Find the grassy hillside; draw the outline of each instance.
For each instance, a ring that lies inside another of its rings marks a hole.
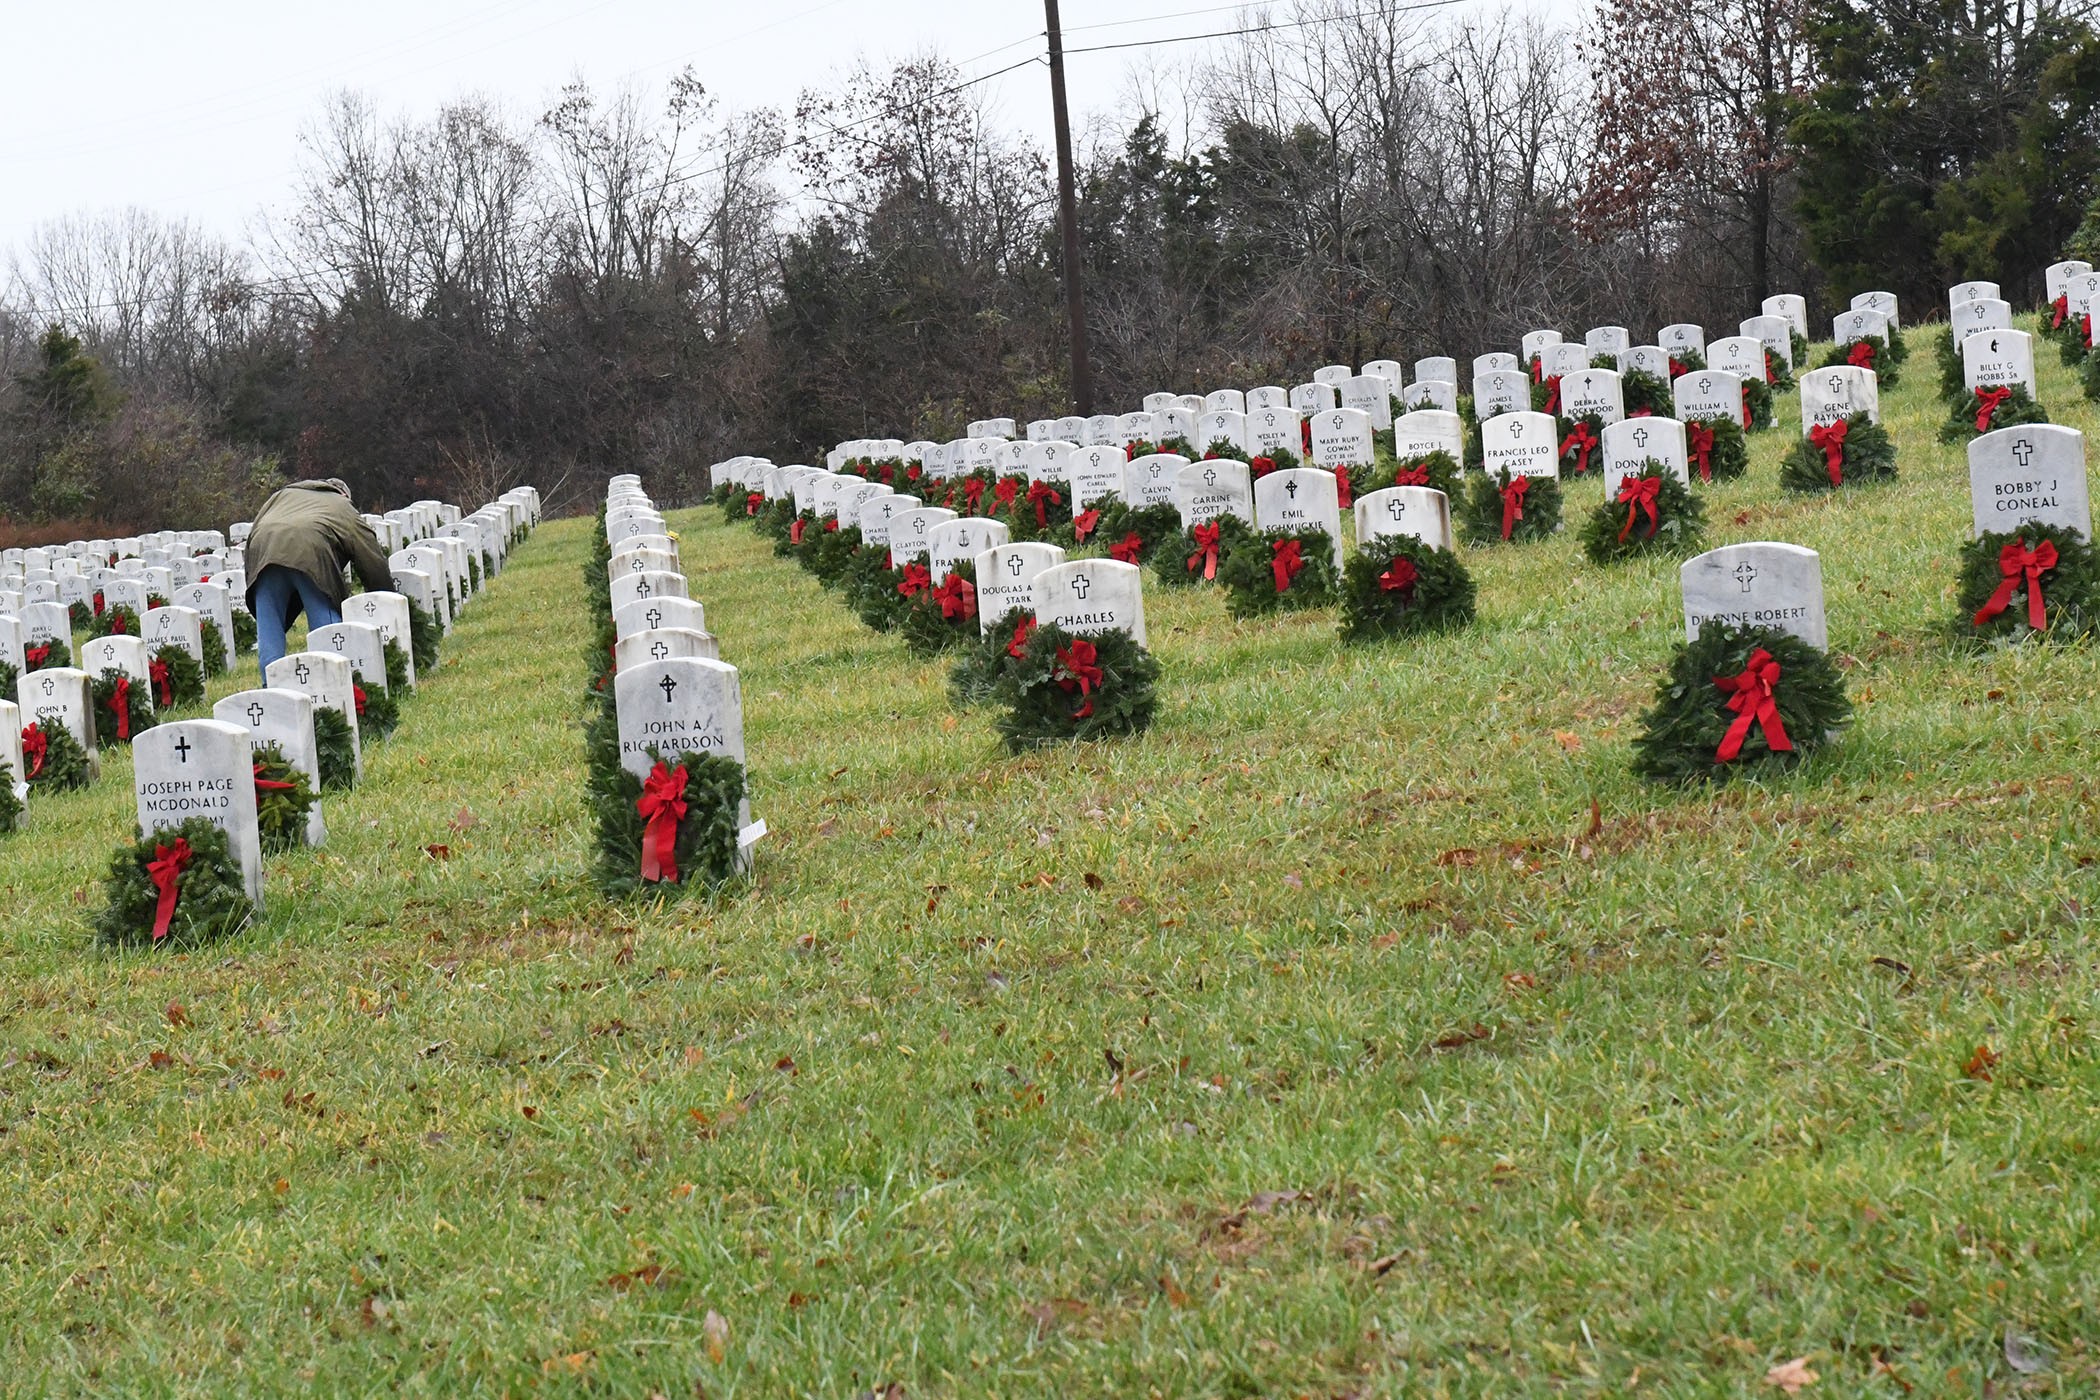
[[[1822,551],[1832,634],[1860,714],[1840,746],[1773,785],[1676,792],[1634,782],[1626,746],[1681,627],[1673,562],[1591,568],[1573,541],[1471,553],[1482,617],[1468,632],[1394,649],[1343,650],[1327,613],[1235,625],[1214,593],[1150,593],[1162,713],[1143,741],[1005,758],[984,714],[949,711],[942,672],[868,630],[752,533],[698,511],[678,517],[692,587],[744,679],[756,812],[771,823],[756,888],[722,909],[609,907],[590,893],[578,732],[588,522],[549,523],[472,609],[358,793],[329,800],[330,846],[271,861],[269,917],[242,938],[192,957],[108,956],[86,946],[97,875],[131,822],[127,757],[89,794],[39,802],[30,830],[0,844],[0,1302],[9,1385],[33,1391],[852,1396],[921,1396],[1772,1395],[1767,1368],[1805,1355],[1823,1394],[2089,1393],[2096,1380],[2094,959],[2083,904],[2100,900],[2092,773],[2100,662],[2088,648],[1977,655],[1950,642],[1954,560],[1968,523],[1963,453],[1939,445],[1928,327],[1886,406],[1903,480],[1831,499],[1783,498],[1775,463],[1800,421],[1789,393],[1744,482],[1708,491],[1713,540],[1787,539]],[[2046,347],[2042,401],[2089,434],[2095,418]],[[2005,1359],[2007,1329],[2056,1349],[2052,1369],[2023,1377]]]

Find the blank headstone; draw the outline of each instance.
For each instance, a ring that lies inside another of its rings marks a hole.
[[[2075,530],[2084,538],[2092,538],[2082,432],[2067,427],[2039,424],[2001,428],[1978,436],[1968,444],[1973,535],[2013,533],[2032,519]]]
[[[1427,487],[1405,486],[1382,489],[1357,499],[1353,507],[1356,535],[1360,547],[1380,538],[1406,536],[1418,539],[1435,548],[1446,550],[1453,548],[1449,502],[1444,492]]]
[[[1702,624],[1709,620],[1784,630],[1819,649],[1827,649],[1827,631],[1819,556],[1813,550],[1786,543],[1758,542],[1723,546],[1685,561],[1680,570],[1687,640],[1695,640]]]
[[[234,693],[215,704],[212,718],[245,731],[253,753],[257,755],[272,743],[278,746],[289,766],[305,774],[317,799],[309,810],[305,843],[316,848],[326,841],[326,826],[319,794],[322,786],[313,716],[315,703],[312,697],[300,691],[284,689],[259,689]]]
[[[1254,483],[1255,522],[1260,529],[1302,532],[1317,529],[1328,533],[1337,569],[1343,560],[1338,485],[1333,473],[1317,468],[1301,468],[1272,472]]]
[[[197,818],[208,821],[226,833],[232,856],[241,869],[248,898],[260,909],[263,895],[263,873],[249,732],[233,724],[202,719],[168,723],[137,736],[133,743],[137,823],[149,839],[157,832]]]
[[[1035,578],[1046,569],[1064,562],[1064,550],[1038,540],[1002,544],[984,551],[975,560],[978,612],[981,635],[987,632],[1014,609],[1032,610],[1034,602],[1033,585]]]
[[[1031,588],[1037,621],[1082,636],[1116,630],[1126,631],[1141,648],[1147,642],[1142,596],[1142,571],[1135,565],[1107,559],[1082,559],[1055,564],[1038,573]]]

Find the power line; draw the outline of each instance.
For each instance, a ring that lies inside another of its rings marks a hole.
[[[1067,55],[1142,48],[1220,38],[1226,38],[1304,28],[1357,18],[1390,15],[1446,8],[1463,0],[1418,0],[1417,3],[1379,7],[1345,14],[1321,16],[1304,20],[1257,24],[1228,30],[1065,49]]]

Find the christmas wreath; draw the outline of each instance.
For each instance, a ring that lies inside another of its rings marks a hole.
[[[1709,368],[1702,350],[1689,346],[1683,346],[1668,352],[1668,364],[1670,377],[1673,381],[1685,374],[1703,371]],[[1806,353],[1806,348],[1797,335],[1795,351],[1797,360]]]
[[[1624,409],[1628,417],[1653,416],[1668,417],[1674,414],[1674,397],[1671,384],[1654,374],[1639,370],[1628,370],[1622,374],[1621,384]]]
[[[1795,388],[1795,378],[1791,365],[1767,347],[1763,351],[1765,367],[1765,380],[1774,392],[1784,392]]]
[[[909,603],[909,596],[900,592],[904,572],[891,567],[891,552],[883,547],[864,546],[849,560],[842,584],[842,590],[848,605],[865,625],[879,632],[887,632],[894,627]]]
[[[126,605],[114,605],[106,607],[87,624],[85,630],[90,640],[110,636],[129,636],[136,637],[141,635],[138,617],[135,611]]]
[[[744,766],[724,755],[670,754],[651,749],[652,769],[646,780],[619,768],[601,783],[594,799],[598,832],[598,882],[604,893],[617,898],[645,892],[685,896],[693,893],[716,894],[738,877],[739,814],[747,790]]]
[[[1155,451],[1176,455],[1195,460],[1199,454],[1195,451],[1193,443],[1185,436],[1178,434],[1166,434],[1158,440]]]
[[[314,709],[317,766],[321,777],[323,791],[346,791],[356,786],[356,747],[348,720],[336,707],[316,705]]]
[[[775,541],[776,554],[793,558],[806,572],[812,570],[812,553],[822,530],[814,510],[803,510],[796,513],[789,523],[788,533],[784,539]]]
[[[1602,473],[1602,431],[1604,426],[1601,415],[1592,413],[1573,419],[1559,419],[1559,458],[1562,477],[1583,477],[1593,471]]]
[[[837,589],[842,585],[851,561],[860,546],[860,530],[854,526],[841,527],[835,519],[823,522],[806,557],[806,565],[822,586],[828,589]]]
[[[1821,367],[1857,366],[1875,373],[1880,387],[1886,389],[1894,387],[1901,374],[1895,358],[1890,354],[1886,337],[1868,335],[1844,345],[1834,345],[1822,362]]]
[[[1955,335],[1951,334],[1934,338],[1939,380],[1938,395],[1951,406],[1959,403],[1967,394],[1963,360]]]
[[[153,652],[149,664],[154,704],[162,711],[201,704],[205,694],[203,671],[196,659],[180,646],[170,643]]]
[[[398,638],[389,638],[384,642],[383,653],[389,691],[399,694],[409,686],[409,658]]]
[[[136,682],[126,673],[116,668],[108,668],[90,682],[90,693],[95,715],[95,725],[99,742],[130,743],[138,733],[156,726],[158,721],[149,688]]]
[[[1693,642],[1680,644],[1633,744],[1635,773],[1652,780],[1682,784],[1700,778],[1726,778],[1761,769],[1787,767],[1820,746],[1851,717],[1841,674],[1824,653],[1785,631],[1708,621]]]
[[[759,532],[774,542],[776,553],[784,555],[789,551],[787,541],[795,516],[795,509],[791,496],[768,501],[755,520]]]
[[[1200,460],[1222,460],[1249,461],[1250,457],[1249,451],[1223,437],[1211,441],[1200,455]]]
[[[1597,504],[1580,530],[1583,549],[1593,563],[1604,564],[1648,553],[1683,553],[1697,550],[1705,530],[1704,504],[1661,463],[1650,458],[1638,473],[1622,477],[1616,496]]]
[[[611,696],[617,665],[617,640],[615,625],[608,618],[597,623],[593,637],[583,650],[590,695]]]
[[[1541,377],[1535,375],[1530,392],[1532,410],[1552,414],[1558,419],[1560,415],[1562,376],[1557,375]]]
[[[912,595],[898,627],[907,646],[915,655],[930,657],[974,639],[979,631],[973,564],[964,560],[951,565],[949,572],[938,585],[930,582]]]
[[[318,798],[306,773],[289,763],[278,743],[270,743],[253,752],[253,775],[261,849],[270,854],[296,849],[304,844],[310,812]]]
[[[408,602],[410,617],[410,643],[417,676],[420,680],[433,674],[437,665],[442,629],[430,612],[411,598]],[[610,624],[609,607],[603,621]]]
[[[1009,639],[1020,647],[995,684],[994,698],[1005,710],[996,727],[1009,749],[1016,752],[1056,742],[1138,734],[1150,726],[1156,705],[1157,661],[1124,631],[1077,636],[1053,625],[1036,625]]]
[[[1816,492],[1896,478],[1895,447],[1888,433],[1861,411],[1831,424],[1815,427],[1796,441],[1781,461],[1780,484],[1785,489],[1797,492]]]
[[[236,609],[232,615],[235,634],[236,653],[242,655],[253,654],[257,648],[258,638],[258,625],[254,617],[248,612]]]
[[[1009,528],[1009,538],[1016,541],[1044,539],[1055,533],[1060,526],[1071,520],[1070,489],[1067,484],[1047,481],[1028,482],[1024,478],[1003,512]]]
[[[204,658],[202,666],[203,674],[208,678],[225,675],[229,669],[225,657],[225,636],[213,619],[203,617],[200,621],[200,643]]]
[[[38,642],[27,643],[24,648],[25,671],[32,674],[44,670],[71,667],[72,655],[68,642],[53,638]]]
[[[1728,417],[1688,420],[1685,425],[1689,471],[1702,483],[1739,478],[1747,471],[1748,461],[1747,442],[1739,423]]]
[[[1224,555],[1254,539],[1254,529],[1235,514],[1223,514],[1208,522],[1198,524],[1182,531],[1177,543],[1170,541],[1152,554],[1151,565],[1155,579],[1164,585],[1176,587],[1216,582]]]
[[[46,791],[69,791],[86,788],[92,780],[92,768],[87,750],[59,718],[47,718],[23,730],[21,736],[26,771],[23,779],[33,788]]]
[[[370,741],[383,741],[394,733],[400,722],[399,702],[391,692],[383,687],[369,683],[361,671],[353,669],[353,696],[357,713],[360,738]]]
[[[1606,369],[1616,371],[1620,371],[1620,360],[1616,354],[1609,352],[1602,352],[1591,355],[1588,366],[1593,369]]]
[[[95,611],[88,602],[75,600],[67,605],[70,627],[76,631],[90,631],[96,616]]]
[[[1092,534],[1092,540],[1106,556],[1121,562],[1141,564],[1150,557],[1159,545],[1180,533],[1180,512],[1172,503],[1158,503],[1143,507],[1132,507],[1115,498],[1102,504],[1100,521]]]
[[[715,492],[715,500],[726,524],[740,524],[754,517],[766,502],[762,492],[748,490],[732,483],[726,483]]]
[[[1222,555],[1217,578],[1226,590],[1228,611],[1235,617],[1242,618],[1283,610],[1302,610],[1334,603],[1339,580],[1333,556],[1335,543],[1327,531],[1315,528],[1302,531],[1279,529],[1252,531]]]
[[[1810,345],[1802,332],[1789,326],[1789,341],[1792,364],[1799,365],[1806,363]]]
[[[1075,512],[1070,520],[1054,527],[1044,538],[1069,552],[1097,543],[1104,533],[1103,526],[1111,510],[1121,510],[1122,504],[1119,497],[1110,496],[1096,499],[1095,504]]]
[[[958,710],[985,702],[993,696],[1000,678],[1011,661],[1018,660],[1024,650],[1028,635],[1035,625],[1032,610],[1018,607],[1010,610],[964,650],[951,669],[948,686],[951,703]]]
[[[1475,585],[1457,555],[1410,536],[1385,536],[1360,546],[1347,562],[1343,574],[1339,630],[1343,642],[1365,642],[1463,626],[1475,617]]]
[[[26,807],[15,791],[16,778],[11,766],[0,760],[0,836],[18,830]]]
[[[232,854],[226,832],[205,819],[193,818],[178,825],[159,829],[115,854],[105,881],[106,902],[94,923],[96,941],[107,947],[191,947],[238,932],[253,914],[242,871]]]
[[[468,593],[477,593],[481,592],[483,576],[479,554],[470,552],[468,559],[468,569],[469,573],[468,588]]]
[[[2100,629],[2100,565],[2091,546],[2074,529],[2032,521],[2012,533],[1990,532],[1966,544],[1961,551],[1957,598],[1964,633],[1988,641],[2019,641],[2033,634],[2060,641],[2088,636]]]
[[[1772,389],[1764,380],[1743,376],[1742,383],[1745,423],[1745,430],[1751,432],[1768,430],[1774,426],[1774,402]]]
[[[1462,474],[1460,466],[1447,451],[1438,450],[1403,460],[1382,456],[1377,466],[1357,487],[1357,495],[1368,495],[1378,490],[1398,486],[1421,486],[1444,492],[1449,497],[1455,497],[1460,489]]]
[[[1469,477],[1458,511],[1460,535],[1470,544],[1486,544],[1550,538],[1561,526],[1563,497],[1560,482],[1549,476],[1511,478],[1507,469]]]
[[[2015,383],[1970,392],[1951,406],[1951,416],[1941,427],[1939,437],[1942,442],[1963,442],[1996,429],[2029,424],[2044,424],[2050,421],[2047,412],[2036,402],[2023,384]]]
[[[2069,315],[2067,307],[2067,298],[2059,298],[2052,314],[2052,323],[2045,333],[2058,344],[2061,362],[2067,367],[2076,367],[2086,356],[2090,348],[2090,319]]]

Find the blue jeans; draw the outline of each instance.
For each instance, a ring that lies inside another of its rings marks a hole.
[[[286,634],[290,623],[304,611],[310,629],[341,622],[340,609],[330,601],[315,582],[303,574],[282,566],[267,567],[254,584],[253,599],[259,661],[267,686],[267,668],[287,654]]]

